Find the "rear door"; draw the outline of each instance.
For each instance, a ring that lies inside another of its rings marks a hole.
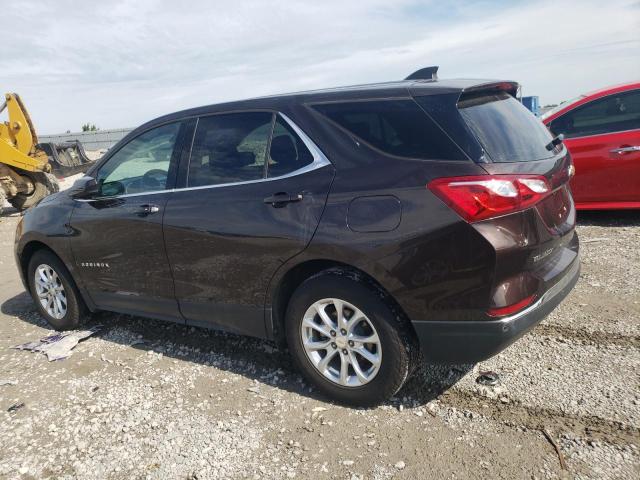
[[[162,218],[166,204],[175,181],[175,172],[181,151],[181,140],[185,133],[185,126],[180,121],[163,125],[146,131],[119,148],[94,174],[101,189],[96,197],[88,200],[77,200],[70,222],[76,234],[70,238],[71,248],[83,282],[97,306],[109,310],[145,315],[171,320],[181,319],[174,293],[173,282],[164,246]]]
[[[576,203],[586,206],[591,203],[598,203],[604,206],[608,203],[640,202],[640,89],[607,96],[582,105],[553,120],[548,127],[556,134],[565,134],[565,143],[571,153],[576,169],[576,175],[571,184]]]
[[[175,281],[176,296],[182,313],[190,324],[212,326],[259,337],[265,336],[264,310],[266,289],[271,276],[282,263],[302,251],[309,242],[317,226],[325,204],[334,169],[323,155],[295,125],[283,116],[268,112],[241,112],[200,117],[197,124],[189,164],[180,188],[175,191],[168,202],[164,219],[165,242]]]

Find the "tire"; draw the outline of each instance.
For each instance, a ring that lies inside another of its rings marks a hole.
[[[401,388],[413,368],[412,362],[417,343],[413,332],[396,312],[384,295],[356,273],[335,269],[331,269],[309,278],[296,289],[287,307],[285,326],[287,341],[295,364],[305,377],[325,395],[341,403],[353,406],[369,407],[378,405],[392,396]],[[322,321],[318,308],[328,314],[333,325],[337,327],[337,306],[328,299],[335,299],[346,302],[343,308],[345,321],[354,320],[347,328],[351,330],[345,336],[336,328],[326,336],[315,329],[319,326],[326,332],[327,323]],[[305,349],[305,342],[315,342],[314,347],[327,344],[327,340],[333,340],[324,348],[316,350]],[[349,343],[349,339],[375,339],[377,334],[378,343],[353,342]],[[320,363],[333,352],[333,356],[326,367]],[[344,360],[348,358],[345,377],[341,376]],[[353,361],[354,357],[362,375],[357,374]],[[308,327],[311,318],[316,327]],[[363,348],[367,350],[366,357],[361,354]],[[380,360],[376,368],[376,362],[368,359]],[[355,315],[362,320],[354,321]]]
[[[29,262],[27,274],[31,294],[39,312],[55,330],[69,330],[78,328],[84,321],[88,311],[68,270],[57,256],[48,250],[38,250],[33,255]],[[42,302],[50,300],[51,296],[40,298],[38,293],[43,294],[59,293],[61,287],[61,293],[59,297],[63,296],[66,300],[66,304],[61,300],[59,305],[54,302],[50,302],[51,307],[47,308]],[[49,284],[53,288],[47,289],[42,283],[47,277]],[[46,267],[45,277],[41,277],[41,270]],[[42,279],[37,285],[36,278]]]
[[[47,177],[45,173],[31,173],[22,175],[28,177],[34,186],[34,190],[29,194],[19,193],[9,200],[12,206],[18,210],[24,210],[29,208],[51,193],[53,193],[49,187],[49,177]]]

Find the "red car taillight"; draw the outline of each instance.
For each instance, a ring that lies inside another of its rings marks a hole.
[[[484,175],[480,176],[453,177],[434,179],[427,186],[430,190],[468,222],[474,222],[523,210],[536,204],[551,192],[551,188],[546,178],[539,175]]]

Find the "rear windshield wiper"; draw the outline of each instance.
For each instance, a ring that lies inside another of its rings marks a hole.
[[[550,141],[545,147],[548,151],[552,151],[555,147],[562,143],[564,139],[564,135],[563,134],[559,134]]]

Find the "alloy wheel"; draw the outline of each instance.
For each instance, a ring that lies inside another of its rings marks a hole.
[[[339,385],[347,387],[359,387],[368,383],[378,374],[382,360],[381,341],[373,324],[363,312],[349,302],[335,298],[327,298],[318,301],[309,307],[304,315],[300,330],[302,342],[306,355],[317,370],[326,378]]]
[[[51,266],[44,264],[40,264],[36,269],[34,275],[34,282],[37,296],[44,310],[53,318],[58,319],[62,319],[65,315],[67,311],[67,299],[65,289],[59,276]]]

